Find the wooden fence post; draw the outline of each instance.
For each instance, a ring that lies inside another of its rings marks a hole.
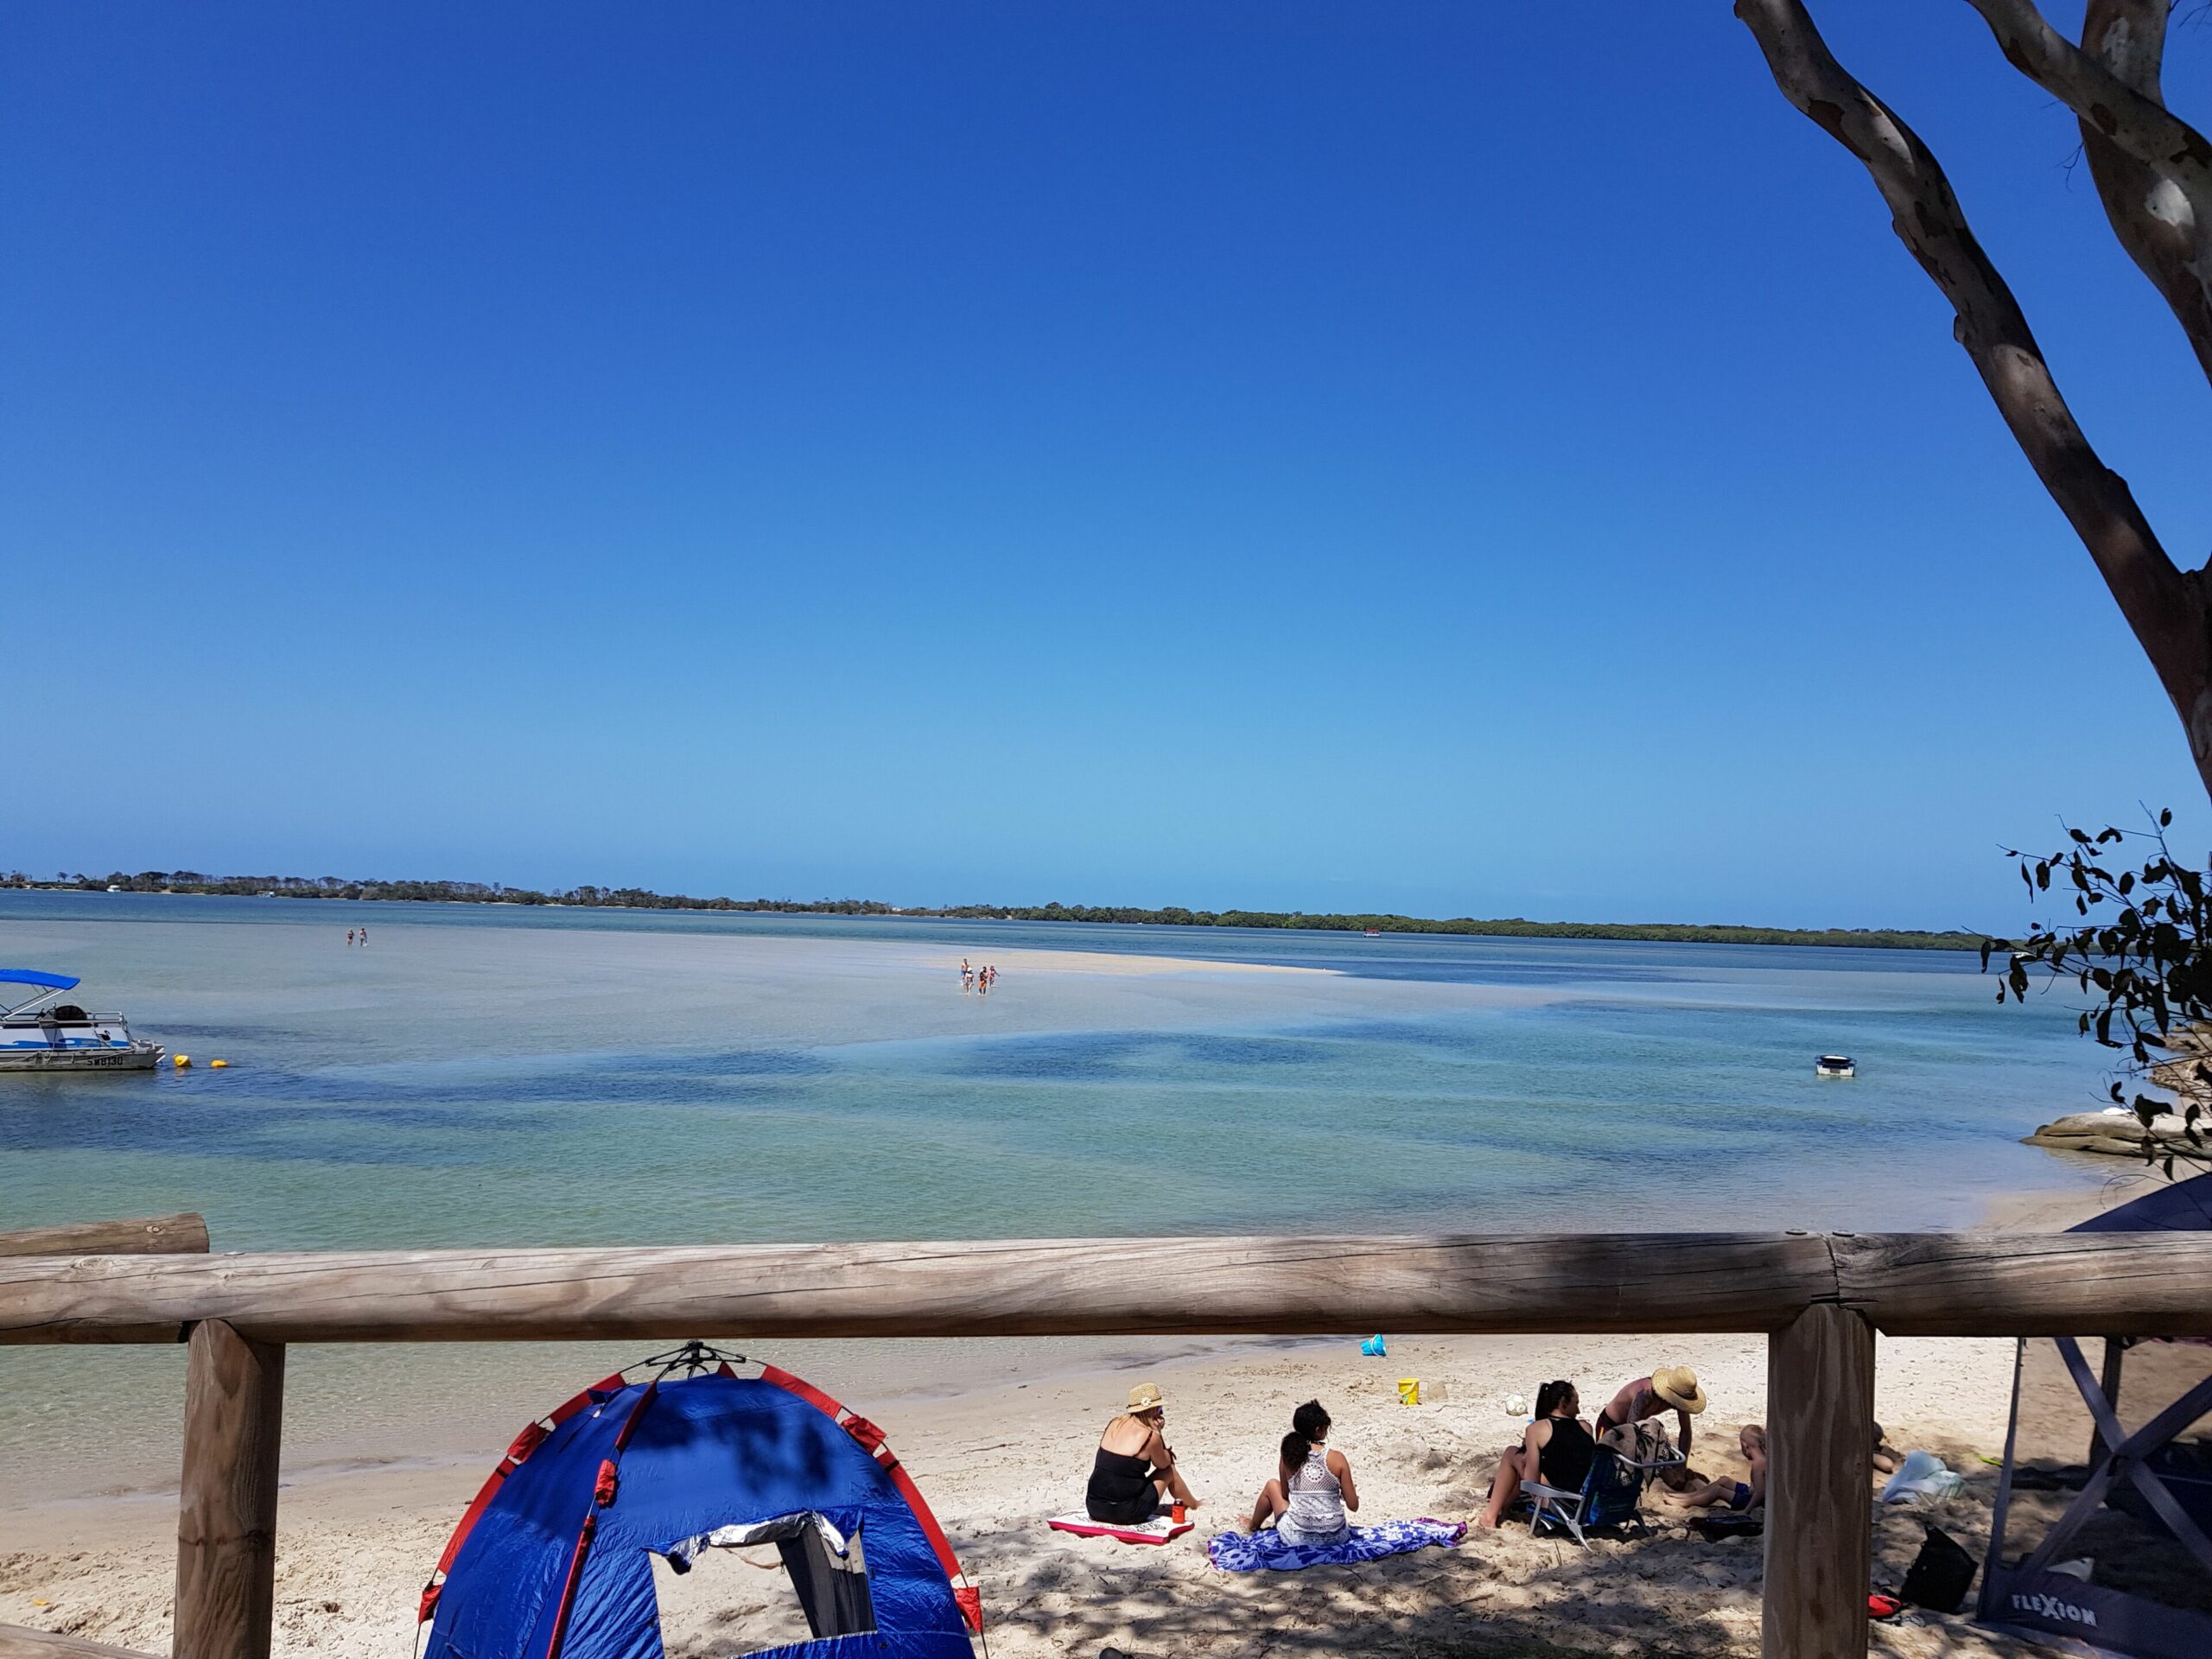
[[[275,1537],[285,1349],[242,1337],[226,1322],[208,1319],[195,1325],[190,1333],[172,1659],[269,1659],[272,1637]]]
[[[1875,1330],[1864,1314],[1834,1303],[1814,1304],[1769,1338],[1767,1429],[1768,1455],[1762,1653],[1764,1659],[1864,1659],[1868,1642],[1867,1598],[1871,1586],[1871,1467]]]

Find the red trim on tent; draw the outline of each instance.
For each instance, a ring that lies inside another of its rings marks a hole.
[[[763,1364],[762,1379],[798,1395],[836,1420],[846,1414],[845,1408],[837,1402],[805,1381],[772,1364]]]
[[[610,1396],[627,1385],[618,1372],[584,1389],[543,1418],[530,1422],[518,1433],[501,1462],[488,1477],[455,1527],[423,1592],[418,1607],[418,1624],[431,1618],[437,1603],[443,1577],[448,1573],[474,1525],[498,1493],[505,1481],[555,1429],[593,1404],[595,1397]]]
[[[574,1596],[586,1555],[598,1522],[595,1506],[585,1517],[575,1545],[556,1608],[556,1618],[547,1651],[549,1659],[558,1654],[564,1643],[568,1625],[573,1611]]]
[[[979,1589],[951,1583],[964,1573],[944,1532],[919,1490],[886,1442],[885,1432],[868,1420],[849,1411],[833,1398],[803,1380],[772,1364],[763,1364],[762,1379],[798,1396],[835,1420],[885,1471],[921,1526],[951,1586],[963,1618],[971,1630],[980,1633],[983,1626]]]
[[[602,1460],[595,1480],[592,1504],[582,1523],[557,1607],[544,1659],[559,1659],[572,1615],[575,1594],[596,1527],[599,1511],[614,1503],[619,1490],[618,1461],[644,1413],[657,1396],[660,1380],[657,1377],[646,1385],[620,1429],[610,1457]]]

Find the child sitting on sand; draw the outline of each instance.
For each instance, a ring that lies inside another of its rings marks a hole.
[[[1325,1446],[1332,1419],[1316,1400],[1300,1405],[1294,1414],[1293,1429],[1281,1442],[1278,1476],[1266,1483],[1258,1497],[1247,1531],[1256,1534],[1272,1520],[1281,1540],[1294,1544],[1325,1546],[1342,1542],[1351,1535],[1347,1511],[1357,1510],[1359,1500],[1347,1458]]]
[[[1764,1507],[1767,1471],[1767,1441],[1764,1426],[1755,1424],[1744,1427],[1739,1433],[1739,1446],[1749,1465],[1749,1483],[1717,1478],[1678,1492],[1662,1493],[1662,1500],[1681,1508],[1706,1508],[1726,1507],[1740,1512]]]

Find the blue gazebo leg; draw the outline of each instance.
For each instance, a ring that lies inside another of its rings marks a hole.
[[[2212,1572],[2212,1542],[2141,1459],[2164,1445],[2212,1406],[2212,1376],[2208,1376],[2133,1434],[2126,1435],[2075,1341],[2057,1338],[2056,1345],[2107,1449],[2104,1460],[2093,1471],[2082,1489],[2020,1570],[2024,1574],[2045,1572],[2059,1552],[2102,1504],[2114,1480],[2124,1472],[2197,1561]]]

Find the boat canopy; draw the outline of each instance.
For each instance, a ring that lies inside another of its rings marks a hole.
[[[81,982],[78,978],[51,974],[26,969],[0,968],[0,983],[22,984],[65,991],[76,988]]]

